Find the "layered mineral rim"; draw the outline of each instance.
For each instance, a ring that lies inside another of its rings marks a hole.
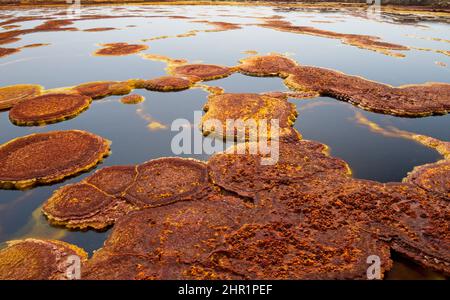
[[[125,104],[135,104],[143,102],[145,99],[145,97],[141,95],[137,94],[131,94],[129,95],[124,96],[121,98],[121,102]]]
[[[0,111],[10,108],[16,104],[24,100],[32,98],[41,94],[43,89],[41,85],[25,84],[21,84],[19,85],[15,85],[0,87]]]
[[[53,240],[30,239],[12,241],[8,242],[8,246],[0,251],[0,280],[55,280],[72,279],[67,277],[67,268],[74,262],[71,256],[76,256],[79,260],[81,268],[87,260],[88,256],[84,250],[76,246],[61,241]]]
[[[82,95],[90,97],[93,99],[98,99],[113,95],[125,95],[131,92],[134,87],[130,82],[103,81],[99,81],[97,82],[90,82],[81,84],[72,88],[76,92]]]
[[[76,116],[88,108],[92,101],[91,97],[74,94],[46,94],[23,101],[15,105],[9,112],[9,117],[12,122],[17,125],[28,126],[43,125],[63,121]]]
[[[64,186],[56,191],[44,204],[42,210],[52,224],[64,226],[68,228],[79,229],[92,228],[98,230],[102,230],[113,224],[120,217],[134,210],[167,205],[175,202],[199,199],[208,195],[210,187],[205,163],[191,159],[173,158],[160,158],[135,166],[119,166],[107,167],[99,170],[79,183]]]
[[[44,133],[33,134],[14,139],[0,146],[0,188],[7,189],[13,188],[22,189],[31,187],[37,184],[48,184],[90,169],[100,162],[103,158],[109,154],[110,150],[109,146],[110,142],[103,138],[85,131],[75,130],[69,130],[67,131],[55,131]]]

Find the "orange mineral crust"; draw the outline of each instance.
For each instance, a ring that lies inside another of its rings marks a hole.
[[[21,50],[14,48],[4,48],[0,47],[0,58],[3,57],[19,52]]]
[[[26,84],[22,84],[20,85],[15,85],[0,87],[0,111],[6,109],[10,108],[16,104],[24,100],[40,95],[42,92],[42,88],[40,85]]]
[[[188,79],[189,78],[174,76],[165,76],[147,80],[145,83],[145,88],[149,90],[156,91],[162,91],[166,92],[173,91],[178,91],[190,88],[193,84],[193,81]]]
[[[46,202],[43,207],[43,211],[52,224],[63,225],[69,228],[85,229],[86,228],[103,229],[114,223],[120,217],[134,210],[171,204],[179,201],[199,199],[207,196],[210,192],[210,186],[208,179],[206,167],[204,163],[190,159],[172,158],[161,158],[136,166],[118,166],[103,168],[79,183],[64,186],[56,191]]]
[[[70,130],[68,131],[56,131],[34,134],[14,139],[0,146],[0,188],[15,188],[22,189],[31,187],[37,184],[46,184],[58,181],[69,176],[74,175],[91,168],[101,161],[103,157],[109,154],[109,141],[88,132],[77,130]]]
[[[91,97],[93,99],[98,99],[103,98],[107,96],[114,95],[125,95],[131,92],[133,88],[132,83],[128,82],[101,81],[96,82],[91,82],[82,84],[77,86],[73,88],[73,90],[85,96]]]
[[[297,66],[296,62],[284,56],[276,54],[271,54],[266,56],[252,56],[241,60],[238,67],[238,71],[244,74],[252,76],[276,76],[285,77]]]
[[[227,93],[218,95],[211,95],[204,107],[205,112],[201,124],[204,135],[212,133],[225,138],[234,136],[240,139],[244,138],[249,139],[252,134],[268,137],[271,133],[269,124],[271,120],[275,119],[279,120],[280,136],[290,135],[292,132],[292,126],[296,118],[297,114],[295,105],[289,102],[285,99],[276,98],[268,96],[256,94],[236,94]],[[245,122],[249,120],[258,125],[259,122],[264,122],[268,129],[266,133],[257,131],[258,127],[245,133],[239,130],[239,124],[231,126],[227,126],[227,120],[241,120]],[[221,121],[221,126],[215,125],[216,121]]]
[[[136,94],[129,94],[131,95],[124,96],[121,98],[121,102],[125,104],[136,104],[144,101],[145,99],[142,95]]]
[[[352,76],[332,70],[322,68],[305,66],[299,66],[285,80],[286,85],[297,90],[305,90],[316,91],[325,96],[329,96],[352,104],[369,111],[400,116],[417,117],[442,114],[446,114],[450,109],[450,84],[442,83],[431,83],[394,87],[384,84],[375,82],[356,76]]]
[[[102,44],[102,48],[94,52],[94,55],[101,56],[122,56],[134,54],[140,52],[149,48],[147,45],[133,44],[121,43],[110,43],[108,44]]]
[[[446,198],[450,200],[450,160],[442,160],[438,162],[415,167],[408,175],[404,180],[405,182],[414,184],[428,191],[437,193]]]
[[[228,67],[215,65],[203,64],[185,64],[187,65],[175,66],[170,70],[173,75],[189,76],[193,76],[197,77],[201,80],[205,81],[218,79],[226,77],[232,74],[234,71],[233,69]]]
[[[92,100],[90,97],[74,94],[45,94],[19,103],[12,108],[9,113],[9,117],[12,122],[17,125],[31,126],[36,125],[42,125],[62,121],[76,116],[88,108]]]
[[[57,280],[68,279],[66,272],[71,263],[69,259],[71,255],[75,255],[80,258],[81,266],[86,262],[88,256],[85,251],[73,245],[60,241],[50,240],[26,239],[24,240],[17,240],[8,242],[8,246],[0,251],[0,280]]]

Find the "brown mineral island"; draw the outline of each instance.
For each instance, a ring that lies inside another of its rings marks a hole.
[[[31,187],[37,184],[46,184],[61,180],[66,177],[85,171],[93,167],[103,159],[103,157],[109,154],[109,141],[88,132],[77,130],[70,130],[68,131],[54,131],[46,133],[38,133],[14,139],[0,146],[0,188],[6,189],[13,188],[22,189]]]
[[[198,78],[203,81],[214,80],[226,77],[232,74],[235,71],[231,68],[222,66],[215,65],[201,64],[185,64],[187,65],[176,66],[170,69],[171,73],[175,75],[188,76],[194,76]]]
[[[14,85],[10,86],[0,87],[0,111],[11,108],[13,106],[23,100],[35,97],[35,96],[40,95],[42,91],[42,87],[39,85],[31,85],[25,84],[23,85]]]
[[[94,52],[94,55],[99,56],[121,56],[134,54],[148,49],[149,47],[145,45],[134,44],[120,43],[110,43],[108,44],[102,44],[102,48]]]
[[[12,108],[9,113],[9,117],[12,122],[17,125],[28,126],[41,125],[58,122],[75,117],[89,107],[92,100],[90,97],[73,94],[46,94],[19,103]]]

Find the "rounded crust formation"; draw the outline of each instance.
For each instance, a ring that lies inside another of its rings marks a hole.
[[[136,104],[144,101],[145,99],[145,97],[141,95],[137,94],[130,94],[132,95],[128,95],[121,98],[121,102],[125,104]]]
[[[187,65],[176,66],[171,68],[171,72],[175,75],[188,76],[194,76],[199,78],[200,80],[205,81],[218,79],[226,77],[230,75],[234,72],[234,69],[228,67],[216,65],[204,64],[185,64]]]
[[[441,161],[434,163],[419,166],[414,168],[408,175],[404,180],[404,182],[410,183],[418,186],[428,191],[437,193],[450,200],[450,160],[441,160]]]
[[[284,56],[276,54],[273,54],[265,56],[253,56],[240,60],[240,64],[238,67],[239,72],[247,75],[254,76],[276,76],[285,77],[297,66],[296,62]]]
[[[256,132],[250,129],[251,132],[247,131],[245,133],[239,130],[238,125],[227,126],[227,120],[241,120],[245,122],[255,121],[256,123],[261,122],[270,123],[273,119],[278,120],[278,125],[280,129],[279,136],[286,136],[292,134],[292,126],[297,116],[296,108],[294,104],[290,103],[285,99],[276,98],[265,95],[255,94],[235,94],[227,93],[223,94],[210,96],[204,108],[205,112],[201,122],[202,130],[205,135],[212,133],[215,135],[225,138],[234,136],[240,139],[249,139],[252,134],[266,138],[271,136],[271,127],[267,123],[268,133],[260,132]],[[217,127],[215,124],[218,119],[221,123],[221,127]]]
[[[40,85],[25,84],[21,85],[15,85],[0,87],[0,110],[8,109],[12,107],[16,104],[24,100],[40,95],[42,91],[42,87]]]
[[[148,49],[149,47],[146,45],[135,44],[121,43],[110,43],[108,44],[102,44],[102,48],[94,52],[94,55],[99,56],[122,56],[134,54]]]
[[[148,80],[145,83],[145,88],[149,90],[166,92],[171,91],[178,91],[187,89],[192,86],[192,81],[188,79],[183,77],[173,76],[164,76]]]
[[[87,260],[87,253],[83,250],[73,245],[61,241],[49,240],[26,239],[7,242],[8,246],[0,251],[0,280],[56,280],[67,279],[66,269],[70,264],[69,257],[75,255],[79,258],[82,267]]]
[[[17,125],[27,125],[25,126],[42,125],[62,121],[74,117],[87,109],[92,101],[91,97],[73,94],[46,94],[19,103],[12,108],[9,113],[9,117],[12,122]]]
[[[113,224],[117,219],[133,210],[166,205],[180,201],[200,199],[207,197],[210,191],[206,166],[204,163],[190,159],[174,158],[161,158],[136,166],[119,166],[107,167],[99,170],[79,183],[67,185],[55,191],[51,197],[45,202],[42,210],[52,224],[62,225],[68,228],[79,229],[93,228],[98,230],[102,230]]]
[[[90,97],[93,99],[98,99],[106,97],[112,95],[125,95],[131,92],[133,88],[129,82],[100,81],[98,82],[90,82],[78,85],[72,89],[82,95]]]
[[[91,133],[78,130],[71,130],[67,131],[56,131],[45,133],[34,134],[14,139],[0,146],[0,188],[15,188],[22,189],[30,187],[37,184],[46,184],[61,180],[66,177],[76,174],[89,169],[94,166],[103,159],[103,157],[109,154],[109,141]]]

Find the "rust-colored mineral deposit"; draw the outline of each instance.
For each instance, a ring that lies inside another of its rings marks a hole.
[[[76,116],[89,107],[92,100],[90,97],[74,94],[45,94],[19,103],[12,108],[9,113],[9,117],[12,122],[17,125],[27,126],[40,125],[62,121]]]
[[[175,75],[188,76],[194,76],[199,78],[204,81],[213,80],[223,78],[228,76],[235,71],[231,68],[223,66],[204,64],[185,64],[187,65],[176,66],[170,69],[171,73]]]
[[[145,88],[149,90],[156,91],[165,91],[163,92],[172,91],[177,91],[187,89],[191,87],[193,83],[188,78],[176,76],[165,76],[147,80],[145,83]]]
[[[292,127],[297,115],[296,109],[294,104],[290,103],[285,99],[281,99],[257,94],[236,94],[226,93],[219,95],[211,95],[204,107],[206,113],[202,118],[201,126],[205,135],[212,133],[215,135],[225,138],[234,136],[240,139],[244,138],[249,139],[252,134],[266,138],[271,135],[270,124],[271,120],[276,119],[280,129],[279,136],[285,136],[292,133]],[[248,133],[239,129],[239,124],[231,125],[227,126],[227,120],[241,120],[244,122],[248,121],[257,126],[262,122],[267,126],[267,132],[260,131],[254,126],[249,128]],[[221,121],[220,127],[215,121]],[[276,138],[278,136],[272,135]]]
[[[248,58],[243,59],[239,62],[241,63],[238,67],[239,72],[247,75],[256,76],[277,76],[284,77],[288,76],[291,71],[297,66],[296,62],[284,56],[276,54],[270,54],[272,55],[260,56],[252,56]]]
[[[69,260],[70,256],[75,255],[79,258],[82,266],[86,262],[88,254],[85,251],[73,245],[61,241],[51,240],[26,239],[24,240],[17,240],[8,242],[8,246],[0,251],[0,280],[56,280],[69,279],[66,270],[73,262]]]
[[[66,177],[82,172],[91,168],[101,161],[103,157],[109,154],[109,143],[107,140],[88,132],[76,130],[71,130],[67,131],[56,131],[45,133],[34,134],[14,139],[0,146],[0,188],[16,188],[21,189],[30,187],[37,184],[45,184],[61,180]]]
[[[136,104],[144,101],[145,100],[144,96],[137,94],[129,94],[131,95],[124,96],[121,98],[121,102],[125,104]]]
[[[82,84],[75,87],[72,89],[81,94],[92,98],[93,99],[98,99],[103,98],[107,96],[114,95],[125,95],[131,92],[133,88],[132,83],[128,82],[101,81],[97,82],[91,82]]]
[[[26,84],[19,85],[15,85],[0,87],[0,110],[2,110],[10,108],[16,104],[24,100],[32,98],[41,94],[42,92],[42,88],[40,85]]]
[[[121,56],[134,54],[140,52],[149,48],[147,45],[133,44],[123,43],[110,43],[108,44],[102,44],[102,48],[94,52],[94,55],[101,56]]]
[[[413,171],[409,173],[407,177],[403,181],[414,184],[428,191],[434,192],[439,194],[448,199],[450,199],[450,160],[441,160],[441,161],[434,163],[419,166],[415,167]]]

